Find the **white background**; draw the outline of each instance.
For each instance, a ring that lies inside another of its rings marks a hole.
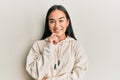
[[[69,13],[71,17],[72,22],[74,31],[78,40],[82,43],[88,54],[89,58],[89,68],[86,74],[85,79],[86,80],[120,80],[120,41],[120,1],[118,0],[0,0],[0,80],[32,80],[32,79],[27,73],[25,69],[26,56],[34,41],[39,40],[42,35],[44,28],[44,22],[46,13],[49,7],[50,7],[54,4],[61,4],[65,6]]]

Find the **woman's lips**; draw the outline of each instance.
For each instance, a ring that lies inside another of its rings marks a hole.
[[[62,30],[60,29],[58,30],[54,30],[55,33],[58,33]]]

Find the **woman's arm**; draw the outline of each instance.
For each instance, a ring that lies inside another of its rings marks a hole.
[[[53,46],[55,45],[49,44],[44,48],[43,53],[39,53],[41,52],[39,47],[40,43],[39,45],[38,42],[36,42],[32,45],[34,46],[31,48],[29,53],[27,57],[26,68],[26,69],[31,76],[35,79],[38,80],[42,80],[43,78],[44,77],[45,77],[47,70],[48,69],[50,65],[50,61],[52,61],[52,58],[54,54],[53,55],[53,51],[54,47]]]
[[[85,51],[82,46],[81,46],[78,44],[77,44],[73,47],[75,47],[75,60],[74,65],[72,71],[68,73],[64,73],[63,75],[57,76],[51,79],[46,79],[49,80],[79,80],[83,77],[85,73],[88,68],[88,57],[85,52]]]

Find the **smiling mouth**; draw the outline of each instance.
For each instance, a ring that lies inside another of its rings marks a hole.
[[[58,33],[62,30],[60,29],[58,30],[54,30],[55,33]]]

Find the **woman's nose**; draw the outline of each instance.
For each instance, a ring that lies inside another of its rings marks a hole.
[[[55,26],[55,28],[59,28],[60,25],[58,21],[56,21]]]

